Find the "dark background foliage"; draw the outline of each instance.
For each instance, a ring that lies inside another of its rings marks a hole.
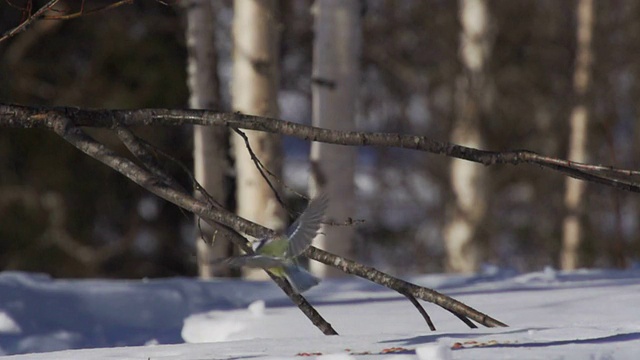
[[[3,129],[0,133],[0,270],[43,271],[59,277],[152,277],[196,274],[192,241],[194,230],[190,216],[150,195],[126,179],[44,131]],[[8,103],[116,108],[187,107],[184,19],[179,5],[166,6],[154,1],[137,1],[130,5],[68,21],[39,21],[26,31],[0,45],[0,101]],[[455,83],[460,77],[457,6],[456,1],[369,1],[363,2],[363,73],[358,122],[359,130],[413,133],[448,140],[453,120]],[[549,156],[566,157],[575,49],[575,3],[571,1],[492,1],[491,6],[495,40],[490,62],[493,104],[490,115],[482,119],[482,130],[490,150],[526,148]],[[447,175],[448,158],[390,149],[361,150],[357,185],[361,203],[357,216],[368,220],[359,230],[356,258],[396,272],[441,271],[444,252],[440,232],[450,192]],[[597,1],[595,39],[594,91],[591,98],[590,161],[637,169],[640,134],[637,118],[640,5],[634,1]],[[564,178],[535,167],[490,167],[490,215],[484,227],[487,263],[527,271],[556,263],[559,245]],[[282,1],[281,112],[286,120],[309,122],[312,29],[311,1]],[[587,250],[590,265],[611,266],[613,239],[621,239],[631,260],[638,255],[638,200],[632,195],[590,184],[587,197]],[[136,132],[187,165],[191,163],[190,128],[140,128]],[[215,2],[219,20],[217,24],[223,110],[228,109],[229,93],[231,8],[229,2]],[[3,0],[0,4],[0,32],[17,25],[26,14]],[[92,130],[91,134],[119,151],[126,151],[108,132]],[[306,144],[287,141],[285,149],[290,160],[306,150]]]

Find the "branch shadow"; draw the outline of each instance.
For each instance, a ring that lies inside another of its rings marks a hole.
[[[502,343],[498,342],[494,343],[488,343],[478,347],[487,348],[539,348],[569,345],[580,345],[589,344],[594,345],[621,342],[635,341],[640,340],[640,332],[628,332],[630,333],[614,334],[606,336],[582,339],[546,340],[535,341]],[[414,346],[436,342],[439,338],[458,339],[478,338],[479,333],[440,333],[442,334],[423,335],[410,338],[389,340],[381,341],[381,343],[394,342],[400,342],[406,346]],[[509,331],[502,331],[494,334],[499,336],[509,334],[525,333],[531,330],[544,330],[544,328],[535,329],[529,328],[527,329],[516,329]]]
[[[502,344],[491,344],[485,347],[521,348],[533,348],[580,344],[604,344],[616,342],[623,342],[640,340],[640,332],[632,332],[634,333],[617,334],[601,337],[585,339],[579,339],[557,340],[545,342],[512,343]]]

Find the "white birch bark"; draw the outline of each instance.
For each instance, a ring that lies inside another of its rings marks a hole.
[[[215,17],[209,0],[189,0],[185,5],[187,24],[186,34],[188,51],[188,84],[190,92],[189,107],[195,109],[217,109],[219,102],[219,86],[217,74],[217,62],[215,44]],[[194,126],[193,130],[194,144],[194,176],[203,188],[219,203],[224,203],[226,198],[225,175],[229,173],[228,150],[228,133],[225,128],[215,127]],[[228,257],[232,251],[232,244],[223,238],[212,242],[213,229],[202,221],[200,227],[203,231],[196,230],[197,237],[196,242],[199,276],[206,279],[215,276],[227,276],[231,273],[227,267],[210,265],[214,259]]]
[[[594,22],[594,7],[593,0],[579,0],[577,8],[577,50],[573,83],[576,101],[570,117],[570,138],[568,160],[580,162],[587,162],[587,142],[589,114],[586,97],[591,85],[591,74],[593,58],[592,42]],[[580,266],[579,250],[583,241],[584,233],[582,215],[583,202],[586,186],[586,182],[567,177],[564,202],[566,215],[563,221],[562,236],[562,246],[560,262],[561,268],[566,270],[575,269]]]
[[[278,54],[279,34],[279,26],[277,14],[277,0],[234,0],[233,35],[234,46],[233,55],[232,94],[233,110],[252,115],[278,117],[277,95],[279,88]],[[272,229],[281,230],[285,228],[285,212],[278,203],[272,191],[262,177],[251,159],[244,142],[236,133],[232,136],[235,158],[237,182],[237,213],[241,216]],[[280,139],[278,135],[254,131],[245,131],[255,154],[270,171],[280,177],[282,172],[282,152]],[[266,279],[265,272],[248,269],[244,274],[248,277]],[[271,181],[277,186],[277,181]]]
[[[360,78],[361,29],[360,18],[360,2],[356,0],[316,0],[313,9],[315,21],[315,34],[313,52],[313,83],[312,87],[313,125],[319,127],[340,130],[355,130],[355,114]],[[311,150],[312,173],[310,187],[314,193],[321,192],[326,193],[330,200],[327,216],[328,220],[340,222],[354,216],[355,204],[354,169],[357,149],[351,147],[318,143],[312,143]],[[323,226],[323,236],[317,236],[314,245],[341,256],[348,256],[354,235],[354,227],[339,227]],[[317,262],[311,262],[310,267],[313,273],[321,277],[345,275],[341,271]]]
[[[480,126],[480,118],[482,111],[488,107],[490,102],[490,92],[486,72],[486,68],[493,42],[488,4],[486,0],[459,0],[459,15],[462,28],[460,38],[460,59],[463,71],[457,84],[456,99],[456,116],[451,137],[451,142],[475,148],[485,148]],[[458,159],[452,159],[450,170],[450,180],[454,197],[451,203],[443,233],[447,257],[447,270],[457,272],[474,272],[479,268],[483,254],[478,243],[479,237],[478,233],[483,224],[487,210],[487,176],[485,168],[481,165]]]

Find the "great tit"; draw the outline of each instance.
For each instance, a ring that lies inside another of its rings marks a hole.
[[[328,198],[323,194],[311,199],[306,209],[291,226],[287,229],[286,233],[264,238],[254,242],[252,246],[255,254],[240,256],[229,259],[227,263],[232,266],[242,266],[265,269],[277,276],[285,277],[296,292],[301,293],[318,284],[320,280],[297,264],[296,259],[308,248],[319,231],[323,217],[328,205]]]

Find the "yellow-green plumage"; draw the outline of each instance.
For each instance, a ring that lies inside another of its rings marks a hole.
[[[280,258],[286,258],[286,252],[289,246],[289,241],[287,237],[283,235],[278,235],[276,238],[270,239],[270,241],[264,243],[264,245],[256,247],[255,252],[258,254],[267,255]]]
[[[317,284],[319,280],[296,264],[295,258],[299,256],[309,247],[320,228],[322,219],[328,205],[327,196],[321,195],[311,200],[307,208],[300,216],[287,230],[285,234],[280,234],[274,237],[262,239],[254,244],[254,254],[237,257],[228,260],[228,264],[235,266],[245,266],[265,269],[277,276],[286,278],[296,291],[302,292]]]
[[[264,243],[264,245],[256,248],[256,253],[258,254],[270,256],[285,259],[286,251],[288,247],[288,239],[283,235],[277,235],[279,236],[270,241]],[[275,275],[281,277],[285,277],[286,275],[284,267],[280,266],[276,267],[271,267],[266,269]]]

